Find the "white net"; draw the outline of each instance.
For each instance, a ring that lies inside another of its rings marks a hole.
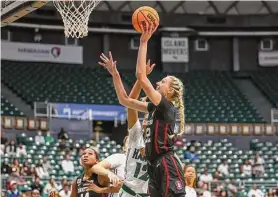
[[[5,8],[6,7],[15,2],[16,1],[6,0],[2,0],[1,3],[1,9]]]
[[[80,38],[84,37],[88,35],[88,25],[89,17],[94,8],[96,7],[101,0],[77,0],[79,1],[71,0],[53,0],[54,6],[56,7],[60,14],[62,18],[65,28],[65,36],[68,37],[76,38]]]
[[[5,9],[12,4],[16,2],[17,1],[6,0],[2,0],[1,3],[1,12],[4,8]],[[2,13],[1,14],[2,16]]]

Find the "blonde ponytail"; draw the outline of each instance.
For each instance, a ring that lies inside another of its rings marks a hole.
[[[180,89],[180,91],[178,95],[179,110],[180,120],[180,132],[176,135],[180,136],[184,133],[185,129],[184,114],[184,108],[183,93],[183,89]]]
[[[169,137],[172,138],[176,136],[181,136],[184,132],[185,125],[184,120],[184,103],[183,99],[184,95],[183,94],[184,88],[183,84],[181,80],[173,76],[170,76],[170,77],[172,80],[171,86],[174,90],[173,98],[174,102],[174,105],[179,109],[180,123],[180,132],[178,134],[172,135]]]

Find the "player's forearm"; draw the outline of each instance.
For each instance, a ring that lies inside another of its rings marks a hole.
[[[141,102],[136,99],[131,98],[127,96],[126,92],[122,83],[119,73],[114,73],[113,76],[113,81],[116,93],[119,101],[121,105],[122,105],[129,108],[142,112],[147,112],[147,104],[143,102]]]
[[[147,48],[147,44],[149,43],[145,42],[140,42],[140,46],[138,52],[137,62],[136,69],[136,75],[137,79],[140,79],[141,76],[146,76],[146,64]]]
[[[121,105],[127,106],[126,105],[128,101],[128,97],[123,85],[121,78],[119,74],[120,73],[114,73],[113,76],[113,82],[116,93],[119,101]]]
[[[132,108],[127,108],[127,117],[128,129],[130,129],[134,126],[138,119],[138,114],[137,110],[131,109]],[[137,100],[139,96],[141,91],[141,87],[139,82],[137,81],[139,80],[137,80],[134,85],[129,95],[129,96],[131,99],[135,99]]]
[[[96,174],[101,176],[105,176],[108,177],[109,172],[110,171],[104,168],[105,167],[100,166],[97,164],[92,167],[92,172]]]
[[[138,99],[139,96],[141,91],[141,86],[138,80],[137,80],[133,86],[133,87],[129,95],[129,97],[134,99]]]

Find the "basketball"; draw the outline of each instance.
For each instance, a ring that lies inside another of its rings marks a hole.
[[[132,16],[132,23],[134,28],[137,32],[142,33],[142,28],[141,30],[140,24],[142,24],[145,29],[145,26],[147,21],[150,25],[152,22],[154,30],[159,24],[159,16],[156,10],[151,7],[147,6],[144,6],[137,9],[136,9]]]

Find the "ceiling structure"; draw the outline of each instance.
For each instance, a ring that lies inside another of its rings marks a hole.
[[[90,20],[91,24],[123,25],[131,25],[130,15],[139,7],[144,6],[150,6],[160,12],[162,21],[161,25],[165,27],[175,26],[176,27],[182,27],[186,26],[191,27],[212,27],[235,28],[233,27],[242,28],[250,27],[257,28],[278,28],[278,0],[268,1],[264,0],[250,1],[201,1],[196,0],[170,1],[163,1],[165,0],[155,1],[143,0],[139,1],[135,0],[129,1],[124,0],[120,1],[113,0],[107,1],[99,0],[101,1],[90,16]],[[23,17],[22,22],[37,23],[43,21],[48,25],[50,20],[53,25],[55,20],[60,22],[61,17],[54,6],[52,1],[46,1],[48,3],[36,11],[29,14],[25,17]],[[69,3],[70,5],[74,2],[75,6],[82,0],[73,0],[55,0],[65,4]],[[11,13],[18,18],[18,14]],[[240,19],[233,16],[242,16]],[[17,1],[8,1],[11,2],[19,2]],[[39,3],[43,1],[35,1]],[[30,10],[28,6],[26,10]],[[21,1],[24,2],[31,2],[29,1]]]
[[[189,14],[212,15],[259,15],[274,14],[278,14],[278,1],[267,1],[263,0],[255,1],[195,1],[190,0],[184,1],[113,1],[103,1],[99,4],[95,10],[102,11],[108,11],[129,12],[133,12],[137,8],[141,6],[150,6],[154,8],[159,12],[182,14]],[[52,6],[50,2],[47,6]]]

